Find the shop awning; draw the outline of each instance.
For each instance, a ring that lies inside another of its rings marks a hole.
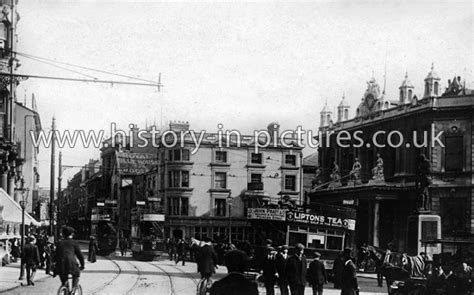
[[[22,223],[22,209],[20,205],[2,189],[0,187],[0,220],[13,223]],[[26,212],[25,213],[25,225],[30,225],[39,226],[42,225]]]

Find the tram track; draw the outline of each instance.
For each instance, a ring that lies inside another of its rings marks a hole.
[[[176,293],[172,277],[169,272],[168,272],[163,268],[153,263],[149,263],[156,268],[160,269],[162,272],[166,274],[169,279],[170,283],[170,295],[176,295]]]
[[[182,273],[184,274],[193,281],[196,286],[197,287],[199,283],[199,280],[198,280],[191,274],[174,265],[169,265],[173,268],[178,270]]]
[[[134,284],[131,288],[127,290],[125,294],[128,294],[139,287],[139,283],[141,280],[142,275],[141,272],[137,266],[129,261],[125,261],[128,263],[134,268],[135,268],[137,272],[137,276],[136,280]]]
[[[97,294],[108,286],[112,284],[121,274],[122,273],[122,269],[120,266],[120,265],[110,258],[106,256],[102,256],[110,261],[115,265],[117,269],[117,273],[113,276],[111,280],[99,287],[91,291],[91,294]]]

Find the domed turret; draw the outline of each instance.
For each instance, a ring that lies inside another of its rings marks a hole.
[[[402,83],[400,87],[399,86],[400,91],[400,95],[399,100],[400,104],[406,104],[411,103],[413,95],[413,91],[414,87],[410,81],[408,79],[408,75],[406,71],[405,79]]]
[[[424,79],[425,83],[424,98],[438,96],[439,94],[439,84],[440,78],[436,72],[434,72],[434,64],[432,64],[431,69],[426,78]]]
[[[325,105],[321,111],[320,114],[321,118],[320,127],[328,126],[330,121],[331,121],[332,113],[329,108],[326,99]]]
[[[345,99],[345,96],[343,92],[342,100],[337,108],[337,113],[338,117],[337,118],[337,122],[345,121],[348,120],[349,114],[349,110],[350,106],[349,105]]]

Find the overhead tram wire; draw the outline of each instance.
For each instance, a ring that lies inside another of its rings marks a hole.
[[[98,78],[81,72],[69,69],[68,68],[57,65],[54,64],[46,61],[44,61],[40,59],[31,57],[26,57],[38,62],[46,64],[51,66],[54,67],[67,71],[81,75],[94,79],[98,79]]]
[[[89,77],[93,79],[83,79],[68,77],[64,77],[44,76],[40,75],[18,74],[0,72],[0,76],[7,76],[13,78],[17,78],[24,79],[33,78],[55,80],[69,81],[78,82],[87,82],[109,84],[113,86],[115,84],[120,85],[124,85],[147,86],[157,87],[159,92],[163,86],[161,83],[161,72],[158,77],[158,81],[153,81],[134,77],[91,68],[76,65],[62,62],[54,61],[54,60],[36,56],[19,52],[12,52],[18,55],[34,60],[38,62],[42,62],[51,66],[59,68],[82,75]],[[129,79],[138,81],[147,82],[148,83],[132,82],[122,81],[106,80],[102,80],[90,75],[62,67],[54,64],[54,63],[59,64],[66,65],[71,67],[75,67],[91,71],[99,72],[111,75],[123,77]]]
[[[88,79],[70,78],[62,77],[44,76],[36,75],[16,74],[12,74],[8,73],[0,72],[0,75],[19,78],[27,78],[25,79],[32,78],[44,79],[55,80],[67,81],[82,82],[87,82],[107,84],[127,85],[146,86],[158,87],[159,92],[160,88],[164,86],[160,83],[153,82],[156,84],[148,83],[131,82],[121,81],[106,80],[92,79]]]
[[[155,83],[157,82],[145,79],[135,77],[116,73],[111,72],[82,66],[76,65],[74,64],[57,61],[50,59],[29,54],[18,52],[14,52],[17,54],[24,57],[30,58],[34,58],[43,60],[48,61],[54,63],[75,67],[91,71],[93,71],[107,74],[126,78],[144,82]]]

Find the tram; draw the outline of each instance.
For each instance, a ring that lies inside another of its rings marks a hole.
[[[95,236],[97,240],[98,246],[98,255],[108,255],[115,251],[117,244],[117,238],[118,238],[116,229],[112,223],[111,219],[109,214],[103,214],[96,208],[94,208],[91,217],[91,234]]]
[[[139,260],[143,260],[150,261],[160,256],[165,253],[164,232],[164,224],[165,218],[164,214],[148,213],[144,213],[136,210],[132,212],[131,224],[131,248],[133,257]]]

